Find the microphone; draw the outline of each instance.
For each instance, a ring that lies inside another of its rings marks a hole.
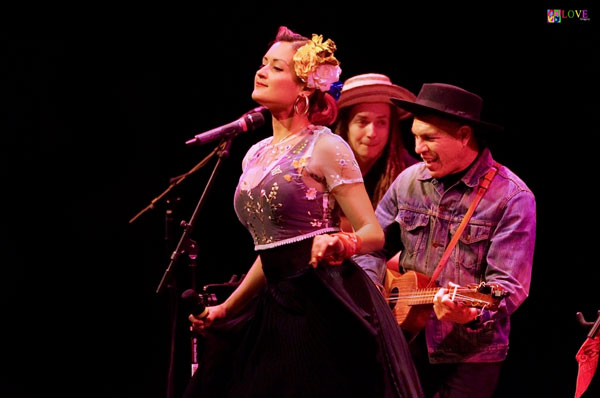
[[[203,145],[210,142],[224,138],[228,138],[236,135],[240,133],[255,129],[261,126],[265,123],[265,118],[264,114],[268,111],[265,107],[260,106],[247,112],[237,120],[228,124],[221,126],[197,135],[193,138],[187,141],[186,140],[186,145]]]
[[[196,318],[201,319],[205,318],[208,314],[208,309],[205,305],[203,296],[197,293],[192,289],[188,289],[182,293],[181,298],[191,307],[191,312]]]

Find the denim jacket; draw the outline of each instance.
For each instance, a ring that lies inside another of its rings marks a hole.
[[[447,286],[450,281],[462,286],[483,281],[497,283],[508,293],[496,311],[482,310],[480,328],[472,329],[464,325],[437,320],[433,310],[425,328],[430,363],[495,362],[504,360],[507,354],[510,325],[509,317],[522,303],[529,294],[535,239],[536,219],[535,197],[524,182],[506,167],[501,166],[479,204],[436,282],[437,286]],[[398,176],[376,209],[376,215],[386,235],[386,243],[381,251],[355,257],[356,262],[378,283],[382,283],[386,269],[385,261],[401,250],[399,265],[403,271],[413,270],[431,276],[443,253],[477,193],[479,184],[494,162],[487,147],[480,154],[460,180],[447,187],[431,176],[422,162],[409,167]]]

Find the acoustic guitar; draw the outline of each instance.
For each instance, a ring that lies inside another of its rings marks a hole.
[[[411,270],[402,274],[389,268],[388,267],[384,285],[386,300],[393,312],[398,323],[404,331],[416,334],[424,328],[426,323],[433,308],[433,298],[440,287],[426,288],[429,278],[425,275]],[[507,294],[500,285],[482,282],[478,284],[470,284],[465,287],[449,287],[453,301],[471,307],[496,310],[500,302]]]

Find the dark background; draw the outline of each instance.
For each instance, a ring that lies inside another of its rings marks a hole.
[[[227,281],[232,275],[245,272],[254,258],[251,239],[234,214],[232,203],[242,157],[251,144],[272,133],[268,125],[236,138],[199,215],[192,235],[201,249],[194,269],[185,256],[174,264],[174,285],[155,293],[183,230],[176,224],[191,217],[215,163],[215,158],[134,221],[128,222],[169,186],[170,179],[190,170],[215,147],[189,148],[184,142],[199,133],[232,121],[256,105],[251,99],[254,74],[281,24],[303,34],[320,33],[336,42],[344,80],[357,73],[377,72],[388,74],[394,82],[418,93],[422,83],[443,82],[461,86],[484,97],[484,120],[504,125],[506,130],[491,145],[496,159],[520,175],[537,197],[538,233],[530,297],[514,315],[511,347],[496,397],[568,397],[574,395],[577,367],[575,356],[587,333],[574,319],[579,310],[593,322],[599,309],[596,230],[597,140],[599,34],[594,12],[587,7],[591,20],[546,24],[546,7],[489,9],[424,7],[330,12],[315,4],[298,4],[283,14],[264,4],[251,10],[199,11],[158,23],[136,15],[116,22],[79,20],[76,25],[3,40],[1,52],[8,68],[2,81],[7,100],[4,141],[1,147],[3,195],[1,303],[3,375],[0,379],[0,396],[13,397],[77,396],[82,397],[166,397],[169,362],[174,365],[174,394],[179,397],[189,375],[189,344],[185,310],[172,307],[169,291],[177,295],[190,287]],[[599,395],[597,374],[585,398]],[[171,315],[177,319],[176,332],[171,334]],[[173,335],[175,360],[169,361]],[[173,210],[173,223],[167,221],[167,210]]]

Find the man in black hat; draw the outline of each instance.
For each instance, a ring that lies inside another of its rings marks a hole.
[[[424,84],[416,100],[392,99],[395,104],[415,115],[412,130],[415,140],[415,151],[423,161],[404,170],[396,179],[378,205],[376,215],[386,234],[386,244],[382,251],[356,257],[356,261],[364,268],[381,275],[385,273],[386,261],[400,250],[399,266],[404,275],[396,274],[397,281],[388,280],[394,275],[389,273],[385,282],[390,300],[399,323],[411,336],[413,353],[425,392],[427,397],[491,397],[496,387],[501,367],[508,353],[509,317],[528,296],[534,250],[536,219],[535,197],[523,181],[508,168],[494,161],[486,142],[490,135],[498,134],[503,128],[480,120],[482,101],[480,97],[459,87],[438,83]],[[409,299],[416,297],[420,300],[417,305]]]

